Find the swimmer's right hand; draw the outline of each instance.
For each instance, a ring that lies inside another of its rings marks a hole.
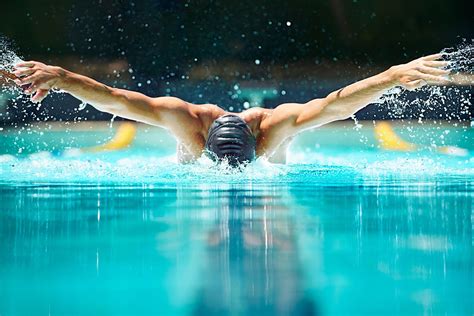
[[[449,77],[450,71],[445,69],[448,65],[448,62],[439,60],[442,56],[442,54],[432,54],[434,55],[425,56],[417,59],[405,64],[391,67],[388,71],[395,85],[403,86],[405,88],[409,90],[413,90],[421,87],[425,85],[450,85],[452,82]]]
[[[22,62],[15,65],[14,75],[19,78],[14,80],[16,84],[22,86],[26,86],[25,93],[32,96],[31,99],[34,102],[41,102],[48,94],[51,88],[61,88],[61,84],[65,76],[65,70],[59,67],[51,66],[35,61],[29,61],[27,62]]]

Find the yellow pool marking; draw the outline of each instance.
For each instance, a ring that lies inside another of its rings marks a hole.
[[[376,139],[377,139],[381,147],[386,150],[401,151],[414,151],[417,147],[416,145],[405,141],[398,136],[388,122],[382,122],[376,122],[374,130]]]
[[[375,123],[374,131],[376,139],[379,143],[381,148],[385,150],[398,151],[403,151],[407,152],[416,150],[424,146],[414,144],[406,141],[396,134],[392,127],[390,123],[384,121],[380,121]],[[468,150],[459,147],[453,146],[444,146],[440,147],[436,147],[436,150],[441,153],[449,155],[464,156],[468,154]]]
[[[80,148],[82,152],[97,152],[118,150],[123,149],[131,145],[135,137],[136,133],[136,128],[134,124],[129,122],[123,122],[118,128],[116,134],[111,140],[104,144],[96,146],[84,148]]]

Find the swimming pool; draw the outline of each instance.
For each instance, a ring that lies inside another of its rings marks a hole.
[[[363,122],[364,127],[357,129],[350,123],[337,124],[301,135],[290,149],[289,165],[273,165],[259,160],[241,172],[234,172],[211,166],[205,161],[189,165],[176,165],[173,156],[174,142],[161,130],[140,126],[135,144],[127,150],[105,153],[62,156],[51,154],[69,146],[78,147],[95,145],[114,134],[106,125],[40,125],[31,129],[4,129],[1,134],[0,165],[0,315],[63,314],[139,314],[184,315],[240,314],[253,315],[428,314],[469,315],[473,313],[473,280],[474,130],[468,127],[409,123],[410,130],[397,129],[403,136],[419,143],[455,144],[471,150],[467,156],[458,157],[438,154],[428,150],[410,153],[380,151],[375,143],[370,122]]]

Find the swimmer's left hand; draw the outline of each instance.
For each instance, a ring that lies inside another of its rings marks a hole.
[[[448,62],[440,60],[442,58],[442,54],[432,54],[434,55],[425,56],[414,60],[408,63],[391,67],[388,72],[390,76],[396,85],[400,85],[409,90],[413,90],[421,87],[427,84],[430,85],[448,85],[453,84],[449,76],[450,71],[444,68],[448,67]]]
[[[15,79],[16,84],[25,88],[24,92],[29,95],[32,95],[31,100],[34,102],[41,102],[49,93],[50,89],[59,87],[59,83],[62,77],[64,71],[59,67],[51,66],[35,61],[29,61],[17,64],[13,73],[19,79]]]

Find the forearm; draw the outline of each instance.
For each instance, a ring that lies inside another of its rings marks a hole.
[[[296,124],[299,129],[304,129],[316,127],[333,121],[345,119],[351,116],[369,104],[374,102],[380,98],[383,94],[396,85],[391,75],[390,70],[357,82],[345,87],[331,93],[326,98],[312,100],[304,104],[296,120]]]
[[[376,101],[391,88],[399,86],[412,91],[425,85],[445,85],[460,84],[457,82],[472,82],[472,78],[461,78],[457,81],[449,78],[448,62],[441,60],[442,54],[434,54],[419,58],[405,64],[394,66],[379,74],[355,83],[331,93],[327,97],[320,99],[315,99],[303,104],[295,103],[288,103],[278,106],[265,121],[273,129],[284,129],[291,134],[295,134],[303,130],[314,128],[334,121],[348,118],[367,105]]]
[[[392,68],[384,72],[352,84],[346,87],[331,93],[325,98],[320,101],[320,110],[322,115],[326,111],[333,119],[344,119],[353,115],[361,109],[368,105],[377,101],[390,89],[398,85],[397,77],[393,74]],[[474,75],[465,73],[449,74],[449,81],[442,84],[457,85],[474,85]]]
[[[72,95],[82,101],[93,106],[100,111],[106,112],[115,115],[152,124],[157,124],[158,118],[151,104],[151,98],[140,93],[121,89],[113,88],[85,76],[74,73],[60,68],[58,71],[60,75],[55,87]]]
[[[60,74],[58,79],[54,86],[56,88],[66,92],[72,95],[78,99],[93,106],[99,110],[109,112],[111,109],[120,107],[120,97],[115,93],[114,89],[106,85],[96,81],[88,77],[81,75],[59,68],[58,73]]]
[[[32,97],[32,102],[41,102],[51,89],[60,89],[93,106],[99,110],[130,119],[165,128],[178,130],[182,126],[191,126],[199,123],[199,119],[191,110],[192,105],[178,98],[170,97],[162,97],[152,98],[137,92],[109,87],[90,78],[54,66],[50,66],[34,61],[20,62],[15,67],[14,80],[17,85],[24,87],[24,92]]]
[[[333,112],[337,117],[346,118],[354,114],[369,104],[378,100],[385,93],[390,89],[396,86],[396,82],[391,75],[390,69],[379,74],[357,82],[331,93],[323,100],[324,105],[323,112],[325,109]]]

